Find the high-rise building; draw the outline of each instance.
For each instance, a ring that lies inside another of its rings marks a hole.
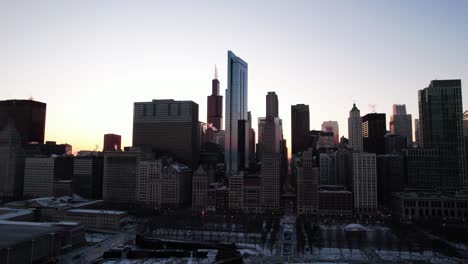
[[[203,168],[201,164],[194,173],[192,179],[192,209],[197,210],[206,210],[207,206],[207,202],[208,180],[208,176],[206,172]]]
[[[339,144],[339,126],[337,121],[324,121],[321,126],[323,132],[333,132],[334,138],[334,142],[335,144]]]
[[[180,161],[192,168],[198,165],[200,146],[198,112],[198,105],[192,101],[158,100],[154,100],[151,102],[140,102],[134,104],[133,135],[133,147],[149,147],[153,149],[158,156],[167,155],[173,157],[175,160]]]
[[[440,172],[441,169],[439,149],[432,149],[414,148],[404,150],[407,179],[406,182],[406,187],[410,189],[421,190],[429,190],[429,191],[442,188],[442,177],[445,177]]]
[[[356,106],[354,103],[352,108],[349,114],[348,123],[348,130],[349,146],[354,150],[352,151],[361,152],[363,151],[363,143],[362,122],[362,118],[360,115],[360,111]]]
[[[266,96],[266,117],[279,117],[278,112],[278,98],[275,92],[268,92]]]
[[[292,154],[295,154],[299,152],[303,152],[307,147],[307,140],[310,129],[310,125],[309,106],[303,104],[291,105],[291,130],[292,150]]]
[[[387,208],[391,208],[391,198],[393,192],[399,192],[403,191],[405,184],[405,172],[404,159],[403,155],[391,154],[385,155],[377,155],[377,182],[378,204]]]
[[[255,175],[253,176],[243,177],[243,208],[244,212],[253,213],[258,213],[262,210],[261,201],[261,178]]]
[[[276,118],[266,117],[262,137],[262,142],[260,142],[262,151],[261,160],[261,177],[262,199],[262,205],[264,210],[278,210],[280,207],[280,192],[281,188],[280,184],[281,180],[281,155],[280,148],[282,137],[280,137],[278,132],[280,129],[279,123],[280,119]]]
[[[12,119],[11,118],[7,125],[0,129],[0,199],[4,199],[21,198],[23,192],[24,172],[24,152],[22,148],[22,143],[20,135],[15,127]]]
[[[385,148],[385,154],[391,154],[402,153],[403,149],[407,149],[407,140],[406,136],[403,136],[395,134],[388,134],[384,136]]]
[[[441,184],[443,188],[452,189],[462,188],[467,186],[467,181],[465,171],[465,160],[463,130],[462,89],[461,84],[461,80],[433,80],[428,87],[418,91],[420,128],[422,131],[422,146],[425,148],[433,148],[439,150],[442,180]]]
[[[7,125],[9,119],[12,119],[15,126],[22,140],[23,145],[31,142],[44,143],[46,112],[46,104],[44,103],[31,100],[6,100],[4,101],[0,101],[0,130]]]
[[[320,153],[319,156],[319,164],[320,178],[319,183],[322,185],[334,185],[338,184],[337,175],[337,153],[335,152],[330,152],[332,151],[325,153]]]
[[[54,189],[54,185],[60,185],[66,181],[69,183],[73,176],[73,157],[60,157],[54,156],[50,157],[42,156],[36,157],[27,157],[25,160],[24,189],[24,197],[35,197],[56,196]]]
[[[119,152],[111,151],[109,152],[104,152],[103,186],[103,199],[107,202],[119,204],[131,204],[135,203],[137,196],[137,187],[136,189],[139,164],[141,159],[141,153],[136,151],[129,151]]]
[[[421,132],[419,119],[415,119],[414,121],[415,133],[415,142],[416,146],[419,146],[421,143],[421,136],[422,138]]]
[[[163,171],[163,164],[162,159],[146,159],[140,161],[138,170],[138,174],[136,188],[136,197],[137,201],[153,208],[160,208],[161,204],[162,191],[162,186],[161,182]]]
[[[355,212],[362,213],[370,213],[374,212],[377,208],[377,178],[376,157],[376,153],[371,153],[359,152],[361,153],[353,152],[353,163],[352,167],[353,175],[352,181],[353,181],[352,187],[352,191],[354,196],[354,204]]]
[[[463,133],[465,137],[468,137],[468,111],[465,111],[463,117]]]
[[[399,105],[395,104],[393,106],[393,114],[390,119],[390,134],[396,135],[405,136],[407,140],[407,145],[408,147],[412,146],[412,114],[407,114],[406,109],[406,104]]]
[[[105,134],[104,137],[104,142],[103,151],[114,151],[121,150],[121,136],[116,134]]]
[[[303,152],[300,160],[300,164],[297,168],[297,214],[317,214],[319,210],[318,188],[319,182],[319,169],[314,163],[313,151],[310,149]]]
[[[384,137],[387,133],[386,128],[386,115],[383,113],[370,113],[362,117],[362,129],[364,152],[375,153],[379,155],[385,153],[385,142]]]
[[[90,152],[88,153],[81,153],[76,156],[74,160],[73,181],[73,188],[75,193],[82,197],[90,199],[102,199],[103,177],[103,164],[104,160],[102,152]]]
[[[235,173],[230,175],[229,180],[229,209],[236,210],[243,210],[243,193],[244,171],[239,171],[241,172]]]
[[[223,98],[220,94],[220,83],[218,79],[217,69],[215,66],[215,75],[212,81],[212,94],[207,97],[207,122],[210,127],[214,127],[217,130],[222,130],[223,112]]]
[[[250,141],[248,131],[244,128],[243,132],[239,127],[239,121],[244,120],[244,121],[248,120],[248,64],[243,60],[232,52],[228,50],[228,82],[226,92],[225,145],[225,158],[226,174],[229,175],[234,172],[245,169],[240,166],[241,163],[239,155],[240,142],[239,135],[244,135],[243,141],[244,149],[244,153],[250,153],[249,146]],[[249,163],[249,159],[248,155],[244,155],[243,160],[244,158],[243,164],[247,167]]]

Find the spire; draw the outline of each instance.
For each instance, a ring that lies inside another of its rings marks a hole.
[[[218,72],[216,64],[215,65],[215,75],[214,79],[216,79],[217,81],[218,77]]]

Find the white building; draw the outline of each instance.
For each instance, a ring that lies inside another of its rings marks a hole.
[[[359,153],[355,152],[353,155],[353,166],[352,184],[354,199],[354,207],[356,212],[361,213],[372,212],[377,209],[377,181],[376,158],[376,153],[365,153],[361,152]]]

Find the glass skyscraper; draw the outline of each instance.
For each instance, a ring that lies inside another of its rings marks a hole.
[[[247,167],[249,163],[249,139],[248,126],[243,125],[248,119],[248,64],[243,60],[235,55],[232,51],[228,51],[228,80],[226,92],[225,133],[225,156],[226,174],[228,175],[243,169],[241,165],[243,164]],[[238,146],[240,142],[243,146],[242,147]],[[240,157],[245,160],[240,161]],[[241,149],[244,153],[240,153]],[[242,127],[241,131],[238,129]]]
[[[457,189],[466,186],[465,167],[465,158],[463,136],[463,120],[461,80],[433,80],[428,87],[418,92],[419,108],[419,118],[421,133],[422,146],[425,148],[439,149],[441,169],[440,175],[442,188]]]

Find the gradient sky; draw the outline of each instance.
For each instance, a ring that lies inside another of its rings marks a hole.
[[[32,98],[47,103],[46,139],[73,145],[74,151],[102,147],[104,133],[122,134],[124,146],[131,145],[133,102],[170,98],[196,101],[200,106],[200,121],[206,121],[206,96],[210,94],[214,65],[218,65],[222,94],[226,88],[227,50],[231,50],[249,63],[249,108],[253,114],[255,129],[257,117],[265,115],[265,96],[268,91],[276,91],[280,101],[279,114],[283,118],[284,132],[290,146],[290,105],[300,103],[310,104],[311,129],[319,129],[323,120],[338,120],[340,127],[340,135],[347,135],[347,116],[355,100],[363,115],[372,111],[370,105],[375,104],[376,112],[386,112],[388,122],[393,103],[406,104],[409,113],[417,117],[417,90],[426,87],[432,79],[460,78],[465,86],[468,78],[468,1],[459,0],[444,1],[234,1],[149,1],[84,0],[74,1],[0,0],[0,100]],[[468,99],[465,88],[463,92],[464,109],[468,109]]]

